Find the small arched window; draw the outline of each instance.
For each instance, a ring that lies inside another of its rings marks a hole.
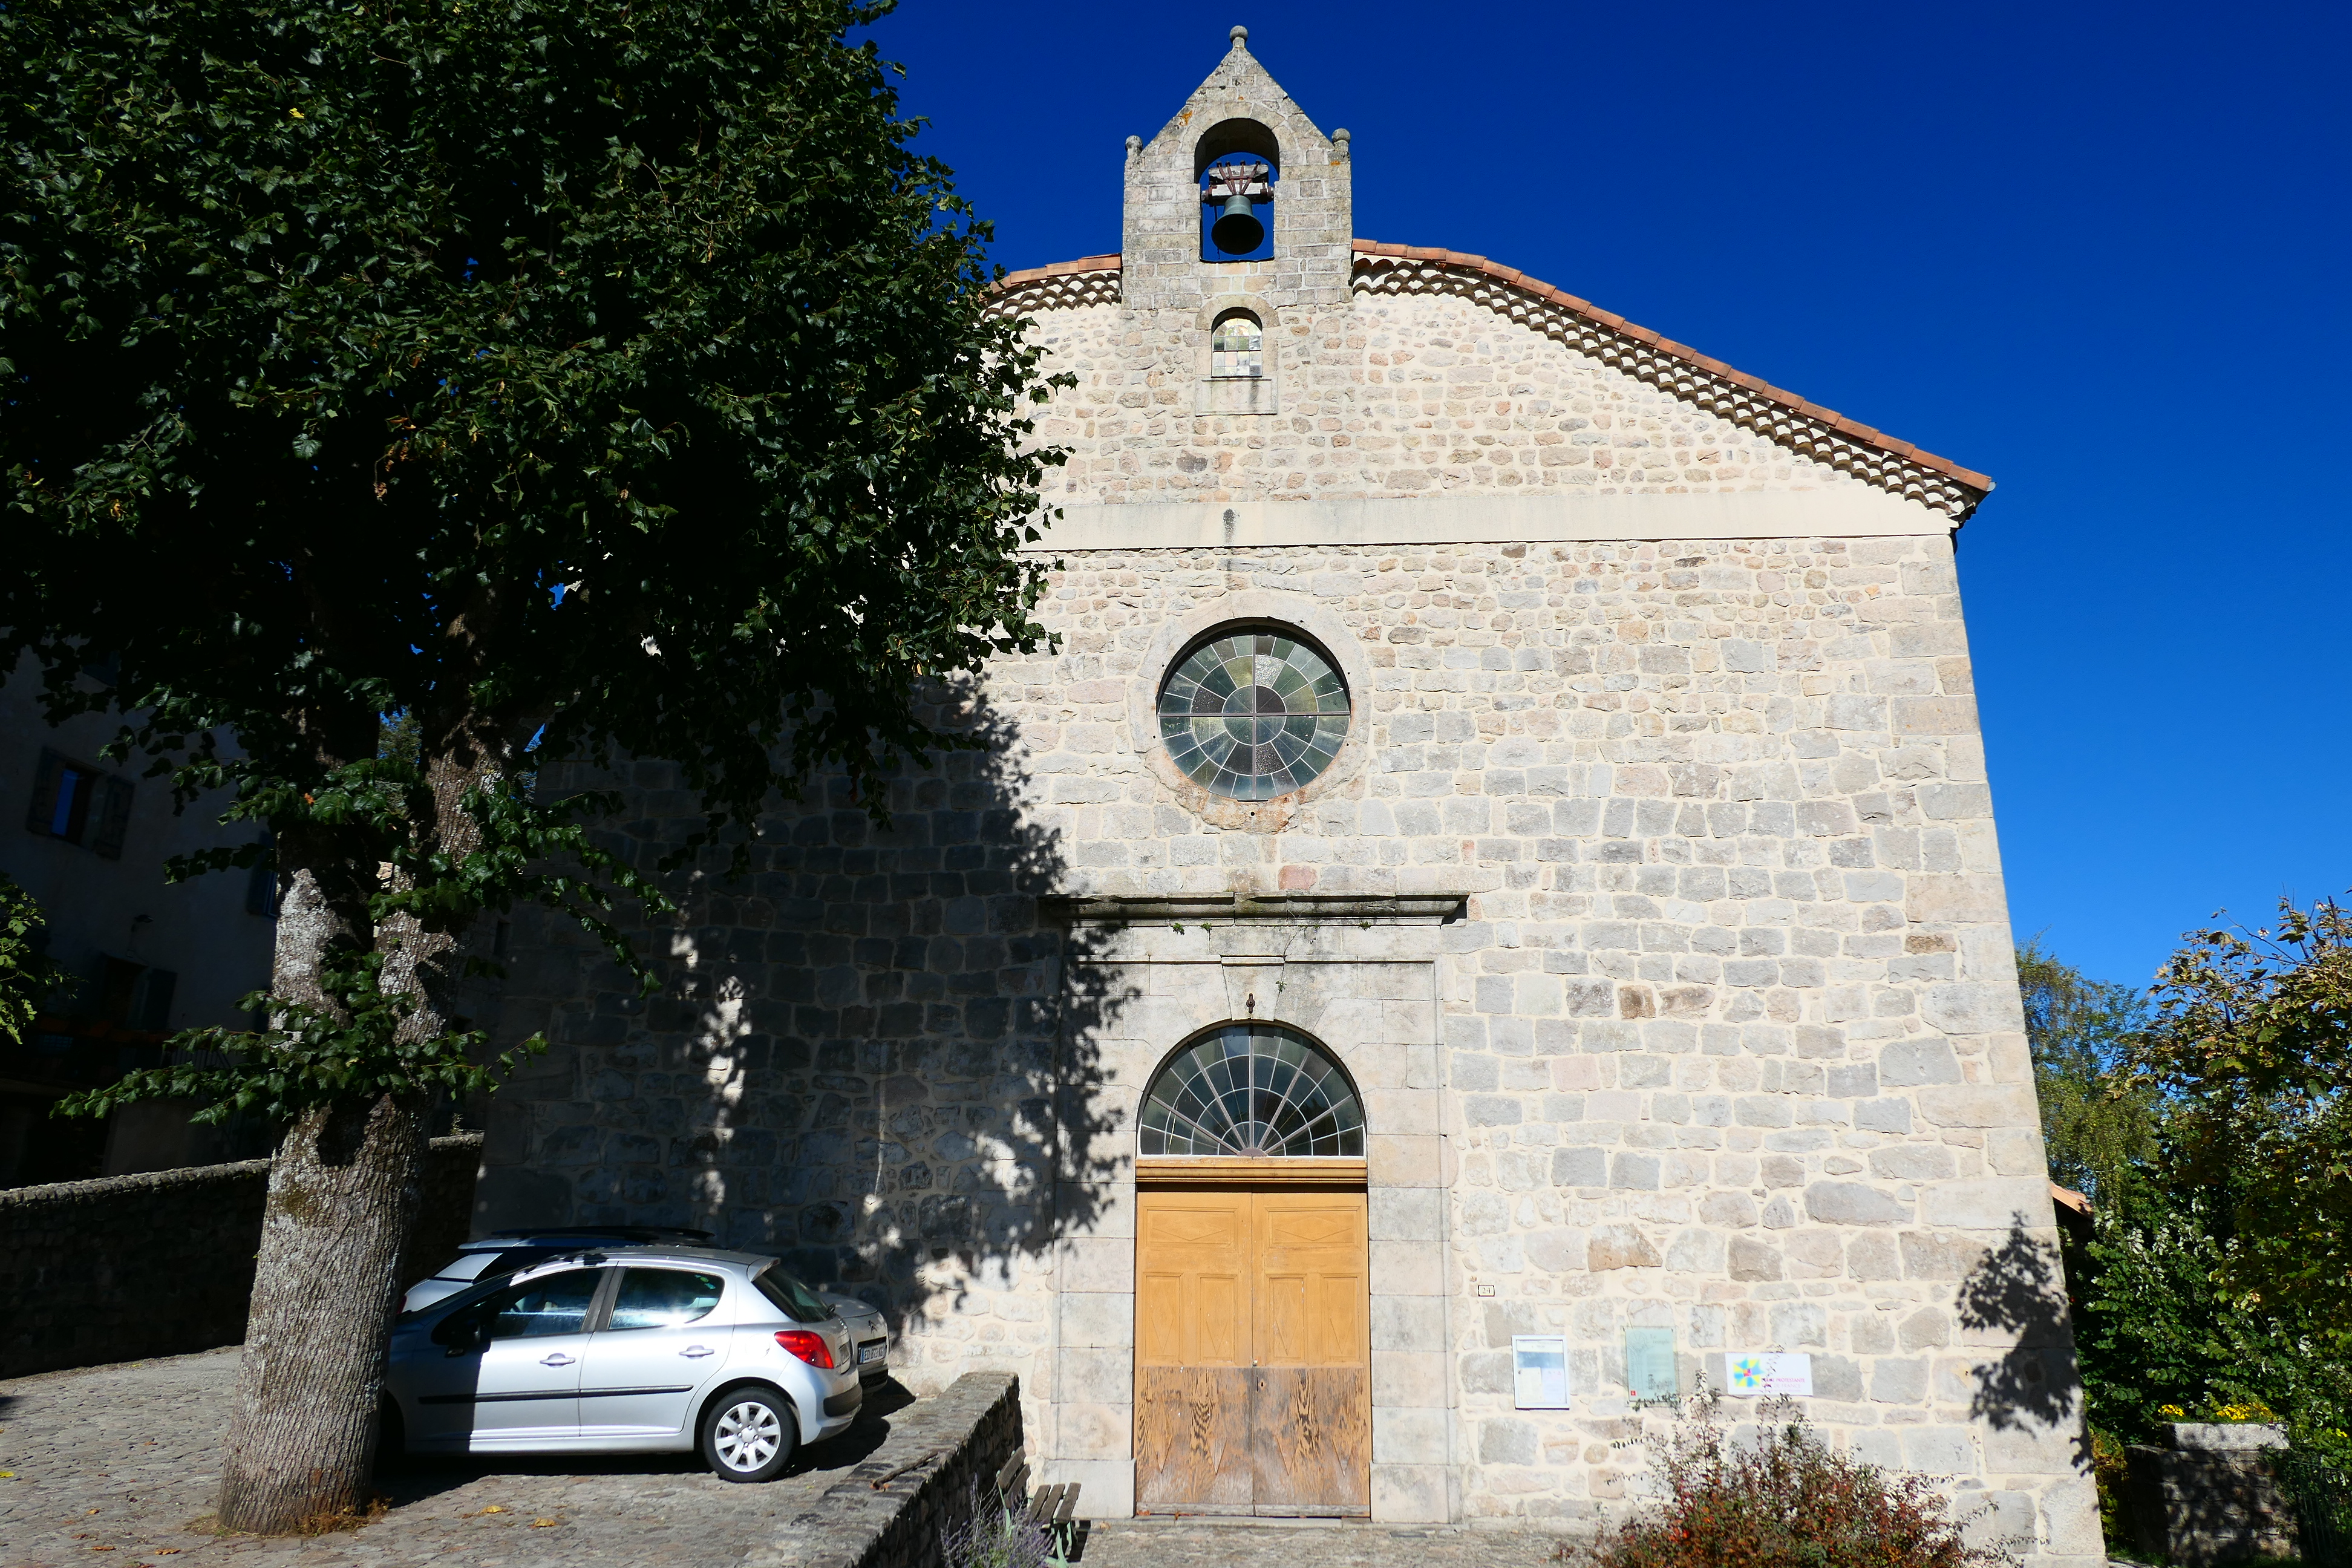
[[[1227,379],[1254,379],[1263,377],[1263,328],[1257,318],[1246,311],[1231,311],[1217,321],[1213,331],[1211,377]]]

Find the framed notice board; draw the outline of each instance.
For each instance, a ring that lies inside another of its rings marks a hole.
[[[1515,1405],[1521,1409],[1567,1409],[1570,1405],[1565,1336],[1512,1336]]]
[[[1664,1328],[1630,1328],[1625,1331],[1627,1386],[1635,1397],[1648,1400],[1673,1399],[1678,1392],[1675,1371],[1674,1330]]]

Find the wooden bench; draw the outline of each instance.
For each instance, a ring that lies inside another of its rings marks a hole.
[[[1018,1519],[1045,1529],[1054,1542],[1054,1563],[1067,1564],[1079,1528],[1073,1516],[1081,1488],[1079,1482],[1041,1486],[1033,1494],[1026,1490],[1030,1474],[1025,1454],[1017,1452],[995,1479],[996,1489],[1009,1519]]]

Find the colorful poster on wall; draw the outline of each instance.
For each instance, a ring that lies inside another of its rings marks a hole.
[[[1813,1392],[1810,1354],[1773,1352],[1734,1353],[1726,1356],[1727,1392],[1735,1396],[1748,1397],[1784,1395],[1810,1397]]]
[[[1630,1328],[1625,1331],[1627,1385],[1635,1397],[1649,1400],[1672,1399],[1677,1394],[1673,1330],[1665,1328]]]
[[[1522,1409],[1567,1409],[1570,1405],[1565,1336],[1512,1336],[1515,1405]]]

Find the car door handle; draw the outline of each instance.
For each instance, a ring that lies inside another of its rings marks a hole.
[[[574,1358],[558,1352],[544,1358],[541,1364],[551,1367],[560,1367],[572,1364]]]
[[[690,1358],[700,1358],[715,1353],[711,1349],[698,1345],[687,1347],[679,1352],[683,1356]]]

